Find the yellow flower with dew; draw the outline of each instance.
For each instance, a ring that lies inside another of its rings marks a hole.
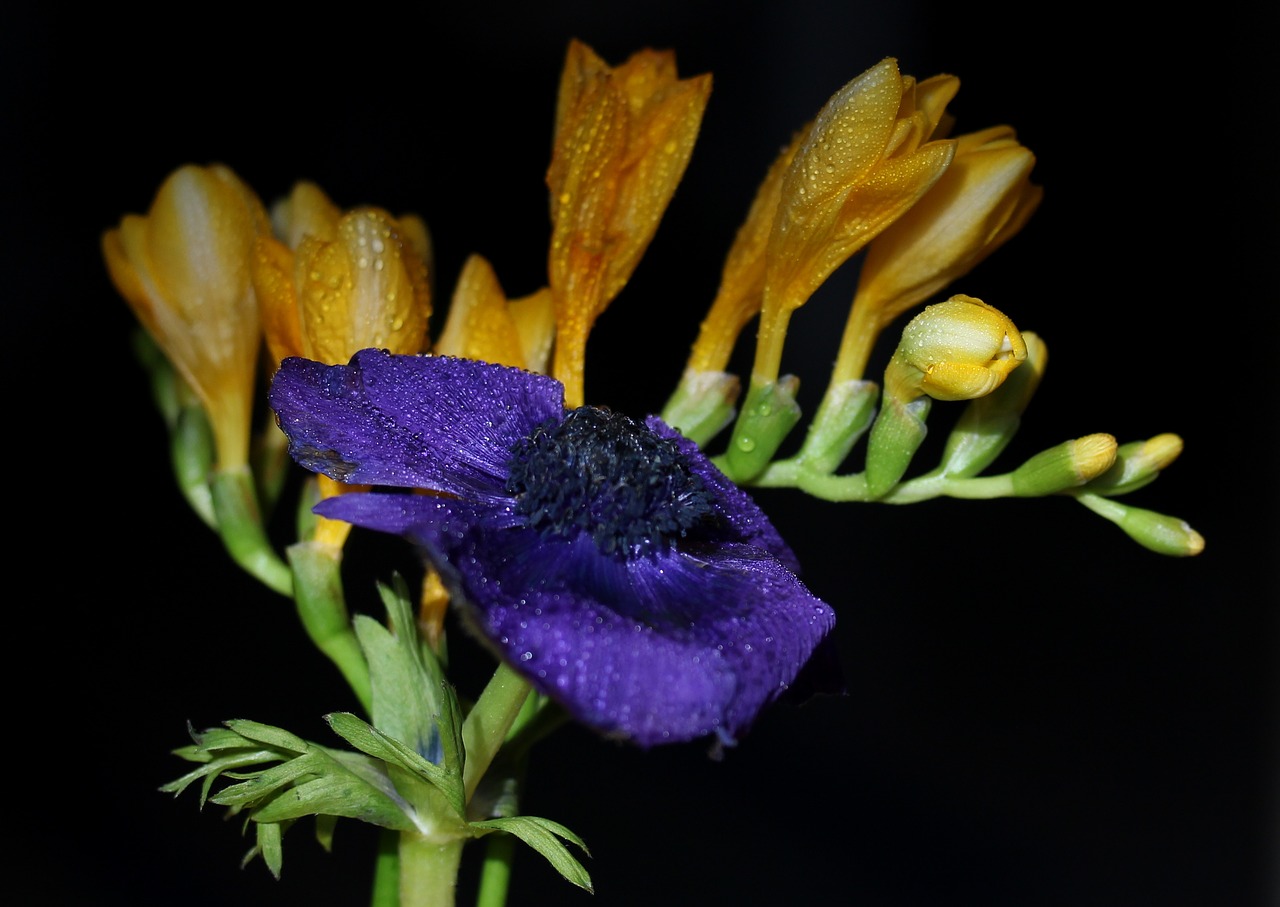
[[[801,414],[794,396],[798,378],[779,375],[790,316],[841,266],[918,201],[939,178],[954,158],[956,141],[936,138],[950,124],[944,109],[958,89],[958,79],[942,74],[920,82],[899,72],[896,59],[887,58],[848,83],[829,100],[806,131],[783,171],[766,245],[755,354],[748,390],[723,465],[736,481],[747,482],[759,476]]]
[[[1010,319],[997,309],[976,298],[958,294],[944,302],[930,306],[910,321],[885,373],[884,389],[886,396],[906,403],[925,394],[937,400],[968,400],[987,395],[1001,385],[1005,379],[1027,356],[1027,347],[1019,331]]]
[[[783,176],[780,198],[768,241],[758,336],[751,385],[758,386],[777,381],[788,319],[836,269],[916,203],[945,171],[955,154],[955,141],[931,140],[959,83],[953,76],[939,75],[918,83],[913,77],[901,75],[895,59],[887,58],[844,86],[822,108]]]
[[[273,369],[286,357],[299,356],[333,365],[346,363],[360,348],[379,347],[398,353],[419,353],[426,345],[431,303],[428,275],[420,249],[419,229],[405,235],[399,220],[378,207],[362,206],[343,212],[314,183],[298,183],[288,198],[273,208],[273,226],[283,239],[268,235],[257,237],[251,277],[261,303],[263,328]],[[350,531],[349,524],[320,518],[315,527],[314,540],[340,549]],[[326,476],[317,477],[321,498],[341,493],[348,488]]]
[[[258,237],[251,276],[261,302],[264,332],[275,363],[291,354],[331,364],[344,364],[359,349],[378,346],[399,353],[419,353],[426,347],[431,300],[426,263],[395,218],[380,208],[365,205],[342,213],[312,205],[310,212],[324,211],[324,215],[307,218],[295,248],[271,236]],[[304,196],[315,197],[309,188]]]
[[[830,383],[861,379],[872,348],[880,332],[899,316],[964,275],[1022,228],[1043,198],[1043,188],[1029,181],[1035,158],[1030,150],[1018,143],[1012,127],[1000,126],[956,137],[955,158],[928,192],[870,243],[860,267],[858,284]]]
[[[553,231],[548,256],[548,274],[557,330],[551,374],[565,385],[567,406],[578,407],[584,402],[584,372],[586,339],[595,321],[626,284],[648,246],[689,161],[711,86],[710,75],[678,79],[674,53],[648,49],[639,51],[618,67],[610,67],[583,42],[570,42],[558,92],[552,157],[547,173]]]
[[[147,215],[130,214],[102,235],[102,250],[112,282],[172,365],[198,398],[213,431],[217,469],[228,472],[247,468],[260,337],[258,303],[250,277],[254,238],[271,230],[267,212],[256,194],[227,167],[216,164],[206,167],[186,164],[172,172],[159,187]]]

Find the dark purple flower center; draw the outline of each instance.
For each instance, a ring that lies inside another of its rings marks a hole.
[[[647,547],[666,543],[685,534],[698,523],[715,515],[702,479],[691,471],[687,460],[674,441],[659,436],[626,415],[594,407],[583,407],[570,411],[563,421],[545,423],[514,446],[505,490],[517,497],[516,509],[541,533],[568,538],[586,531],[603,553],[629,552],[633,546]]]

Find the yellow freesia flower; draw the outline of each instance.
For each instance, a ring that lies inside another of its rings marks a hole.
[[[583,403],[585,346],[592,325],[629,279],[651,239],[688,162],[711,87],[710,75],[678,79],[674,54],[646,49],[633,54],[624,64],[612,69],[584,43],[571,41],[559,85],[552,159],[546,174],[551,206],[552,234],[548,260],[549,283],[556,316],[556,340],[551,374],[565,385],[568,406],[575,407]]]
[[[959,83],[954,77],[942,75],[920,82],[900,74],[895,59],[887,58],[844,86],[823,107],[783,176],[780,200],[768,243],[756,354],[751,385],[765,386],[777,380],[785,334],[790,315],[840,266],[919,200],[950,165],[957,144],[950,140],[931,140]]]
[[[967,400],[984,396],[999,387],[1005,379],[1027,356],[1027,347],[1020,333],[1011,320],[997,309],[972,296],[956,295],[945,302],[930,306],[908,323],[885,374],[885,395],[906,403],[923,395],[939,400]]]
[[[286,200],[272,208],[273,227],[280,239],[266,234],[257,238],[251,276],[261,303],[263,328],[273,368],[287,356],[299,356],[331,364],[344,364],[360,349],[374,347],[410,354],[424,351],[431,305],[428,275],[419,251],[425,232],[415,226],[407,234],[399,221],[380,208],[365,206],[342,212],[315,184],[299,182]],[[319,518],[314,539],[340,547],[350,530],[349,524]],[[327,498],[351,488],[324,476],[317,476],[321,496]]]
[[[346,212],[321,235],[304,234],[292,252],[282,241],[268,236],[259,237],[252,275],[263,309],[263,325],[274,361],[295,354],[330,364],[345,363],[358,350],[370,347],[385,348],[397,353],[417,353],[423,351],[431,305],[426,267],[391,215],[376,207],[362,207]]]
[[[111,279],[147,331],[199,399],[213,431],[218,469],[232,471],[247,466],[260,336],[258,304],[250,275],[254,238],[271,230],[267,212],[258,197],[227,166],[185,165],[172,172],[160,186],[147,215],[128,214],[102,237],[102,250]]]
[[[861,378],[876,338],[894,319],[965,274],[1022,228],[1040,202],[1044,190],[1029,181],[1036,157],[1017,141],[1012,127],[998,126],[956,138],[955,158],[926,194],[889,226],[868,247],[859,272],[858,284],[832,377],[832,384]]]

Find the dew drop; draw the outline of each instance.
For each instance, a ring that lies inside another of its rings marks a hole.
[[[756,448],[756,444],[755,440],[749,437],[744,436],[736,439],[736,445],[738,449],[746,453],[752,452]]]

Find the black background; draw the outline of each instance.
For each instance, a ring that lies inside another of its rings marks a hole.
[[[973,905],[1260,905],[1277,903],[1275,405],[1277,194],[1268,131],[1275,112],[1262,66],[1275,23],[1232,2],[1126,20],[1111,6],[683,2],[299,7],[287,13],[207,6],[145,16],[115,10],[8,14],[3,41],[7,194],[8,346],[17,355],[6,397],[11,546],[8,768],[9,893],[53,904],[363,904],[373,835],[347,822],[327,856],[302,825],[288,834],[283,880],[237,863],[248,845],[236,823],[155,790],[184,769],[168,751],[184,742],[185,727],[248,716],[330,743],[320,715],[353,705],[325,661],[304,643],[286,604],[239,573],[181,502],[168,476],[164,433],[127,345],[135,321],[106,278],[97,242],[124,213],[145,211],[162,179],[180,163],[226,162],[268,201],[311,178],[344,208],[365,202],[423,215],[436,239],[438,310],[467,253],[484,253],[512,296],[543,285],[548,226],[544,179],[557,76],[569,37],[582,38],[613,64],[645,45],[675,50],[682,76],[712,71],[715,86],[686,177],[633,281],[596,325],[588,352],[588,398],[638,415],[659,407],[674,384],[734,232],[774,152],[838,87],[887,55],[916,77],[951,71],[963,84],[951,108],[964,132],[1007,121],[1036,155],[1046,201],[1023,233],[951,289],[983,298],[1047,340],[1052,361],[1008,460],[1095,430],[1132,440],[1171,430],[1184,436],[1186,453],[1134,503],[1184,517],[1208,539],[1201,557],[1177,560],[1151,554],[1069,499],[837,506],[778,491],[756,496],[801,556],[808,584],[835,607],[849,695],[771,711],[722,763],[696,744],[640,753],[569,727],[536,751],[525,811],[563,821],[591,845],[595,898],[569,886],[528,850],[518,858],[509,903]],[[819,396],[853,282],[846,268],[796,316],[783,367],[802,376],[802,404]]]

